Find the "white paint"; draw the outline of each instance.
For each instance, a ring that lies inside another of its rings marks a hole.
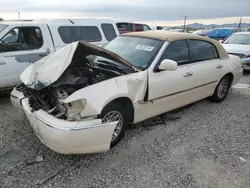
[[[102,124],[100,119],[96,120],[89,121],[83,122],[78,121],[71,122],[63,120],[58,119],[48,114],[41,110],[34,113],[32,113],[28,103],[28,99],[24,99],[22,102],[24,111],[26,116],[39,139],[48,147],[54,151],[61,153],[68,154],[80,154],[88,153],[103,152],[109,150],[112,136],[114,130],[117,122]],[[74,130],[68,131],[64,130],[65,128],[72,129],[76,128],[81,127],[83,128],[79,130]],[[52,126],[56,124],[57,128],[50,127],[44,122],[49,121]],[[90,126],[92,128],[86,128]]]
[[[239,58],[235,56],[231,56],[226,59],[217,59],[189,64],[191,65],[180,66],[174,71],[165,71],[155,72],[155,67],[169,43],[165,42],[151,65],[147,70],[117,77],[83,88],[75,92],[61,102],[68,103],[79,100],[86,100],[85,106],[81,113],[81,117],[95,116],[100,114],[103,108],[110,102],[118,98],[123,97],[130,99],[133,104],[134,110],[134,123],[140,122],[149,118],[186,105],[208,97],[212,95],[218,83],[225,74],[232,73],[234,76],[233,86],[240,81],[243,72]],[[102,125],[100,119],[96,119],[89,121],[67,121],[58,119],[41,110],[31,113],[27,99],[24,99],[22,102],[25,113],[29,121],[39,138],[49,147],[55,151],[63,153],[88,153],[106,151],[109,147],[111,137],[116,124],[113,122],[107,125]],[[69,131],[57,131],[45,125],[47,122],[62,128],[71,128],[81,126],[97,126],[92,129]],[[12,99],[12,103],[17,104],[20,98],[18,92],[14,89],[11,94],[17,97]],[[51,66],[48,72],[52,74],[54,72],[58,77],[62,70],[57,70],[56,66]],[[148,89],[148,101],[143,101],[147,87]],[[25,73],[25,78],[34,73],[31,70]],[[44,79],[54,77],[48,74],[46,78],[45,71],[43,77]],[[63,67],[69,64],[68,60]],[[64,63],[64,58],[60,60]],[[44,69],[40,69],[41,74]],[[190,73],[190,76],[184,76]],[[217,68],[219,64],[221,68]]]

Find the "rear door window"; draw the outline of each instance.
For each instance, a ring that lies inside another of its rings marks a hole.
[[[102,37],[98,27],[94,26],[62,26],[58,28],[58,31],[61,38],[64,43],[69,43],[82,40],[82,41],[93,42],[98,42],[102,40]]]
[[[188,43],[184,40],[179,40],[181,41],[176,41],[169,44],[167,48],[163,54],[160,60],[160,62],[165,59],[168,59],[176,61],[178,64],[178,66],[184,65],[189,63],[190,62],[189,57],[189,52],[187,44]]]
[[[188,43],[190,51],[190,56],[191,62],[196,62],[208,60],[214,59],[218,58],[218,54],[216,49],[213,44],[210,43],[205,41],[197,40],[188,40]]]
[[[109,41],[113,40],[113,39],[117,36],[114,28],[112,24],[110,24],[104,23],[106,24],[101,24],[102,29],[104,33],[106,39]]]
[[[143,28],[141,24],[135,24],[135,30],[138,31],[143,31]]]

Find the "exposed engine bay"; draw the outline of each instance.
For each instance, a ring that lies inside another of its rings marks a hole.
[[[29,88],[23,84],[19,85],[16,89],[23,92],[25,96],[29,98],[29,104],[33,111],[37,111],[41,109],[56,117],[61,119],[74,120],[81,120],[80,113],[82,109],[78,104],[73,104],[71,103],[67,104],[63,104],[60,100],[64,100],[76,91],[83,88],[114,77],[122,75],[122,73],[111,69],[113,68],[109,66],[104,64],[95,65],[92,60],[93,56],[87,56],[89,57],[82,60],[75,60],[73,59],[71,64],[56,82],[51,85],[40,90],[36,90]]]
[[[139,71],[136,68],[129,64],[126,60],[115,54],[105,49],[86,42],[76,42],[68,45],[53,54],[52,53],[43,59],[27,68],[26,73],[24,76],[23,83],[16,87],[16,90],[23,92],[24,96],[28,98],[30,106],[33,112],[41,109],[54,116],[57,118],[71,121],[85,119],[89,117],[81,117],[81,113],[84,108],[86,103],[85,99],[83,99],[66,104],[62,102],[75,92],[81,89],[100,82],[119,76]]]

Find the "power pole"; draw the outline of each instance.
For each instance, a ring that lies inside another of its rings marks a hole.
[[[241,16],[240,20],[239,25],[238,27],[241,28],[242,18]]]
[[[20,12],[18,12],[18,15],[20,21]]]
[[[186,26],[186,20],[187,16],[185,14],[184,21],[184,27],[183,27],[185,30]]]

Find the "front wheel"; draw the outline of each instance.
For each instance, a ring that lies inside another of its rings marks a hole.
[[[111,147],[115,146],[122,138],[123,137],[125,133],[129,122],[128,121],[126,110],[121,104],[117,103],[112,103],[108,105],[102,110],[101,116],[103,124],[104,123],[118,121],[118,123],[112,135],[111,143]]]
[[[219,103],[225,100],[226,96],[227,97],[230,86],[230,77],[227,75],[223,77],[220,81],[215,90],[213,95],[208,99],[213,102]]]

